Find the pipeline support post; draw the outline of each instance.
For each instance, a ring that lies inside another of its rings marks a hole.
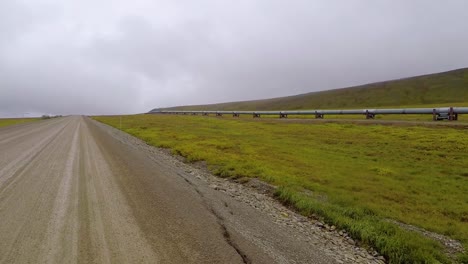
[[[315,116],[316,119],[323,119],[324,118],[324,114],[318,113],[316,113]]]
[[[286,118],[289,116],[287,114],[281,113],[280,112],[279,118]]]
[[[206,113],[202,113],[203,116],[208,116],[210,114]]]
[[[366,119],[374,119],[375,118],[375,114],[370,112],[367,110],[366,111]]]
[[[260,118],[260,114],[256,113],[253,113],[253,118]]]
[[[216,113],[217,118],[218,117],[222,117],[222,113]]]
[[[233,113],[233,117],[240,117],[240,114],[238,113]]]
[[[449,114],[449,120],[452,121],[457,121],[458,119],[458,113],[455,113],[453,107],[450,107]]]
[[[438,115],[435,108],[434,110],[433,108],[433,114],[432,112],[433,116],[433,121],[437,121],[438,119]]]

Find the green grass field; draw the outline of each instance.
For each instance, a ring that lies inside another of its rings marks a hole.
[[[376,83],[347,88],[324,91],[270,99],[206,105],[187,106],[175,107],[169,109],[190,110],[283,110],[308,109],[345,109],[368,108],[388,108],[392,106],[404,107],[419,106],[435,107],[440,106],[468,106],[468,68],[398,80],[396,80]]]
[[[347,230],[355,239],[372,246],[389,259],[390,263],[450,263],[439,243],[412,232],[404,230],[384,219],[393,219],[417,226],[460,240],[467,250],[468,246],[468,138],[466,130],[438,126],[433,128],[413,126],[362,125],[346,123],[308,123],[283,122],[273,119],[258,120],[193,116],[137,115],[122,117],[122,129],[154,146],[172,149],[173,153],[186,157],[189,162],[205,160],[212,172],[222,177],[256,177],[279,187],[276,193],[278,199],[293,206],[305,215],[318,215],[328,223]],[[119,128],[119,116],[104,117],[94,119]]]
[[[0,127],[1,127],[18,124],[23,123],[35,121],[40,119],[38,118],[0,118]]]

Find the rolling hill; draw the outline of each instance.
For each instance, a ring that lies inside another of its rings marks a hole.
[[[375,107],[375,108],[404,106],[443,105],[452,104],[455,106],[464,105],[468,105],[468,68],[464,68],[445,72],[432,74],[351,87],[303,94],[269,99],[205,105],[181,106],[165,109],[190,110],[290,110],[302,109],[363,108]]]

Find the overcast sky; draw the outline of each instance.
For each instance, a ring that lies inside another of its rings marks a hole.
[[[212,0],[98,0],[0,0],[0,116],[20,116],[24,113],[79,114],[112,114],[145,112],[153,108],[179,105],[212,103],[283,96],[342,87],[447,70],[468,66],[468,1],[464,0],[281,0],[238,0],[234,1]]]

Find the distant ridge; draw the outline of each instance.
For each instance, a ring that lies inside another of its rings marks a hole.
[[[167,108],[164,109],[190,110],[286,110],[309,109],[353,108],[368,107],[407,106],[452,104],[457,105],[463,104],[468,105],[468,68],[464,68],[450,71],[407,78],[381,82],[345,88],[302,94],[291,96],[268,99],[204,105],[182,106]]]

